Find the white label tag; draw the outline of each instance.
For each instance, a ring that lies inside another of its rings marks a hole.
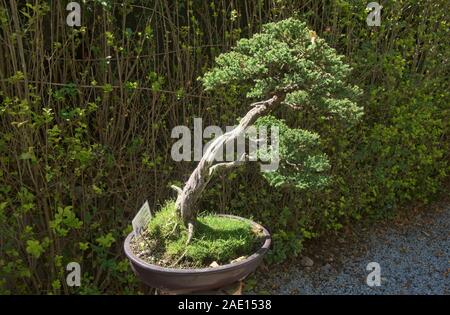
[[[148,201],[146,201],[140,209],[132,221],[132,225],[135,237],[136,236],[140,234],[141,234],[142,230],[146,228],[148,224],[152,217],[149,206]]]

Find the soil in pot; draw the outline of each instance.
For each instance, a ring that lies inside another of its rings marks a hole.
[[[148,263],[170,268],[201,268],[218,266],[245,259],[259,249],[264,241],[262,230],[256,229],[250,222],[233,218],[213,215],[199,215],[194,236],[189,245],[186,245],[188,232],[182,221],[175,215],[175,202],[169,201],[154,216],[145,231],[139,236],[132,239],[130,245],[133,254]]]

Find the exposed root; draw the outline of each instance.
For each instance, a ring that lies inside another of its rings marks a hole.
[[[176,209],[176,214],[177,216],[181,216],[181,212],[180,201],[182,193],[182,189],[179,187],[175,185],[171,185],[170,187],[177,192]]]
[[[178,226],[178,223],[175,223],[173,228],[171,232],[170,231],[170,235],[174,234],[175,231]]]
[[[194,225],[192,221],[191,221],[187,223],[188,231],[188,236],[187,240],[186,245],[190,244],[191,241],[193,237],[194,231]]]
[[[187,248],[182,255],[169,267],[175,267],[185,256],[187,252]]]
[[[181,207],[178,201],[178,199],[176,203],[176,208],[175,210],[176,216],[181,217]]]

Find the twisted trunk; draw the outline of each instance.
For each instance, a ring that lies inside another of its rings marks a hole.
[[[239,157],[236,161],[224,163],[215,163],[215,157],[223,152],[222,148],[228,143],[234,141],[245,132],[247,128],[253,124],[258,118],[264,115],[281,102],[281,98],[276,95],[267,100],[251,104],[252,108],[240,121],[238,126],[232,130],[216,138],[207,149],[197,166],[190,176],[183,189],[173,186],[172,187],[178,192],[178,196],[176,202],[177,213],[182,219],[184,223],[188,228],[189,233],[188,238],[188,244],[191,240],[194,232],[194,228],[196,220],[197,210],[196,206],[203,192],[214,173],[219,170],[235,166],[245,162],[245,156]]]

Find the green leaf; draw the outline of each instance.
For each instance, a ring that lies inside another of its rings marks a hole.
[[[96,239],[97,243],[101,246],[105,248],[110,248],[112,244],[116,241],[111,232],[107,234]]]
[[[26,244],[27,244],[26,248],[26,252],[33,256],[35,258],[39,258],[45,250],[44,248],[38,240],[27,240]]]

